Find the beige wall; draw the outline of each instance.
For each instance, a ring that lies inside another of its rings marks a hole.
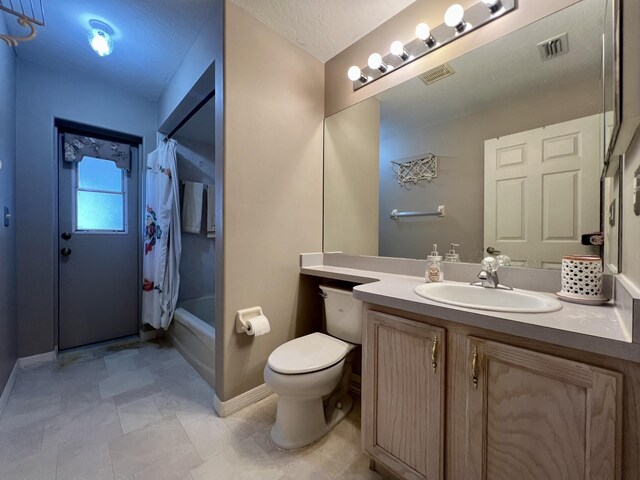
[[[498,20],[481,28],[377,81],[355,92],[352,91],[352,84],[347,78],[347,70],[352,65],[365,66],[369,55],[376,51],[384,55],[388,52],[390,43],[396,39],[407,42],[415,38],[414,28],[419,22],[423,21],[435,26],[443,23],[443,15],[452,0],[417,0],[416,2],[330,60],[325,65],[325,112],[327,116],[365,99],[463,54],[574,3],[579,0],[535,0],[519,1],[517,10]],[[476,3],[476,0],[462,0],[458,2],[466,8]]]
[[[625,153],[623,168],[622,197],[621,205],[622,209],[622,265],[621,272],[640,292],[640,248],[638,248],[638,239],[640,239],[640,218],[633,213],[633,176],[640,166],[640,135],[636,130],[640,116],[640,60],[637,47],[640,41],[640,33],[638,21],[640,17],[640,3],[636,0],[625,0],[623,6],[623,38],[624,45],[623,52],[623,72],[622,113],[623,127],[617,145],[617,149]],[[630,147],[625,149],[627,142],[633,137]]]
[[[640,216],[635,216],[633,205],[633,196],[634,174],[640,167],[640,135],[636,135],[625,157],[624,161],[622,203],[623,216],[622,221],[623,230],[622,247],[622,274],[634,284],[640,292],[640,249],[637,244],[640,238]]]
[[[324,173],[324,251],[331,252],[340,251],[351,254],[378,255],[378,200],[380,133],[380,105],[378,100],[374,97],[326,119],[325,126]]]
[[[302,333],[313,318],[322,314],[307,301],[308,291],[300,285],[299,256],[300,252],[321,251],[322,242],[323,64],[268,28],[231,2],[226,1],[225,22],[225,156],[223,176],[224,190],[224,227],[223,282],[224,286],[223,315],[218,317],[216,351],[218,369],[216,373],[216,394],[225,401],[263,383],[263,370],[268,356],[276,347]],[[234,318],[237,309],[260,305],[271,321],[271,333],[256,338],[235,333]]]
[[[622,18],[623,25],[622,32],[622,40],[623,44],[622,55],[622,124],[615,147],[615,153],[621,155],[626,153],[640,123],[640,55],[638,51],[638,45],[640,45],[640,0],[621,0],[623,13]]]
[[[621,191],[621,187],[620,183],[621,177],[619,168],[607,172],[607,176],[604,178],[602,210],[603,228],[605,237],[604,254],[603,256],[605,269],[609,273],[618,273],[620,270],[619,256],[620,228],[621,223],[620,216],[620,207],[622,200],[620,197]],[[613,202],[615,202],[615,224],[611,225],[609,219],[609,209]]]
[[[591,78],[579,83],[556,88],[440,124],[429,126],[384,140],[381,145],[380,212],[380,256],[423,258],[431,251],[431,245],[436,242],[443,256],[450,243],[460,243],[461,261],[466,262],[479,262],[483,255],[484,209],[484,141],[489,139],[592,115],[601,112],[601,95],[598,78]],[[408,184],[406,188],[400,187],[391,169],[391,162],[417,156],[430,151],[439,157],[438,176],[431,183],[421,182],[417,185]],[[389,219],[389,212],[393,209],[413,211],[435,210],[441,203],[447,207],[447,215],[443,218],[418,219],[395,222]],[[598,185],[593,185],[593,195],[598,195]]]

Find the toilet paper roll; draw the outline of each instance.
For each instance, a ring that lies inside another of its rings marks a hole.
[[[246,321],[247,327],[246,333],[249,335],[258,336],[263,335],[270,332],[270,325],[267,317],[263,315],[259,315]]]

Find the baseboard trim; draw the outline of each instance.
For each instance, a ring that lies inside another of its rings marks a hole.
[[[15,382],[19,368],[19,360],[16,360],[15,364],[7,381],[3,390],[2,395],[0,395],[0,414],[1,416],[7,403],[11,392],[15,383]]]
[[[250,390],[227,401],[221,401],[218,396],[214,393],[213,407],[219,417],[225,417],[243,409],[267,397],[273,393],[272,389],[264,383]]]
[[[42,363],[52,362],[57,359],[57,349],[50,352],[24,357],[18,359],[19,367],[24,368],[34,365]]]

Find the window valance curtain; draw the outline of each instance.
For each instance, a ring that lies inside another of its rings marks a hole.
[[[102,140],[87,136],[65,133],[64,136],[64,160],[67,162],[81,162],[85,156],[106,160],[113,161],[118,168],[130,171],[131,165],[131,160],[130,145],[116,142]]]

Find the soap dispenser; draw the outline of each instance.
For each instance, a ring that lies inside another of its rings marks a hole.
[[[455,249],[461,245],[456,243],[451,243],[450,245],[450,249],[445,255],[445,257],[444,261],[447,262],[456,263],[460,263],[460,257],[458,253],[457,253]]]
[[[433,250],[427,258],[427,267],[425,273],[425,278],[426,282],[440,282],[443,280],[442,261],[442,256],[439,255],[437,249],[437,244],[433,244]]]

